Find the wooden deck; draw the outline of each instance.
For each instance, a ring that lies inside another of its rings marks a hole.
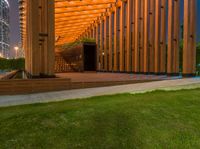
[[[1,80],[0,83],[0,95],[7,95],[24,94],[37,93],[44,92],[57,91],[66,90],[77,89],[90,88],[99,87],[110,86],[127,84],[131,84],[156,81],[170,79],[172,79],[165,76],[143,75],[124,74],[118,73],[92,73],[88,72],[86,73],[68,73],[56,74],[57,78],[43,79],[25,79],[19,80],[21,79],[15,80]]]

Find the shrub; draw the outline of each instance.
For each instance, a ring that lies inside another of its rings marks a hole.
[[[21,70],[25,69],[25,60],[24,58],[14,59],[10,59],[0,58],[0,70]]]

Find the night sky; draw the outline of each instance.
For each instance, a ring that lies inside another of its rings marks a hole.
[[[10,27],[11,32],[10,35],[11,46],[11,50],[12,50],[14,46],[18,45],[18,44],[20,41],[20,36],[19,23],[19,19],[18,4],[18,0],[8,0],[10,4],[10,22],[11,26]],[[198,19],[197,17],[197,28],[198,32],[197,37],[198,35],[197,40],[200,41],[200,15],[197,15]],[[198,14],[200,14],[200,0],[197,0],[197,6]]]

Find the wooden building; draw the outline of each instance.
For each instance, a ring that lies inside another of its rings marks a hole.
[[[55,45],[60,45],[85,38],[95,38],[97,46],[97,64],[99,64],[98,71],[127,72],[150,74],[161,74],[178,75],[180,71],[179,63],[180,56],[183,56],[183,76],[194,76],[196,69],[196,19],[196,0],[182,0],[184,3],[184,43],[183,54],[179,56],[180,34],[180,26],[181,22],[180,15],[180,7],[181,0],[80,0],[20,0],[21,34],[23,46],[25,50],[26,62],[26,68],[28,72],[34,76],[38,76],[42,74],[49,76],[54,76],[55,49]]]

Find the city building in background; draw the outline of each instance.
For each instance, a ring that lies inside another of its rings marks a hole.
[[[10,47],[9,36],[10,29],[9,28],[9,7],[10,9],[9,5],[8,0],[0,0],[0,57],[8,58],[9,56]]]

